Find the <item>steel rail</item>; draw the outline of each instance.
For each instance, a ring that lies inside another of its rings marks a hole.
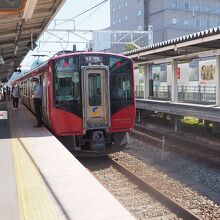
[[[127,177],[136,184],[140,187],[140,189],[146,192],[156,199],[157,200],[165,205],[176,214],[180,218],[188,220],[188,219],[193,220],[203,220],[198,216],[194,214],[194,213],[182,206],[171,198],[158,189],[153,186],[145,180],[142,178],[138,176],[129,170],[123,165],[119,162],[109,157],[110,162],[114,168]]]

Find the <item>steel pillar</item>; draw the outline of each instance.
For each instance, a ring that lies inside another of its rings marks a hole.
[[[220,55],[217,55],[216,58],[216,105],[219,106],[220,106]]]
[[[177,60],[173,60],[172,65],[172,85],[171,100],[174,102],[178,102],[178,85],[177,70],[178,64]]]

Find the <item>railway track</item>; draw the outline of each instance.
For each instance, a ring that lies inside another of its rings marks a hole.
[[[134,183],[144,192],[146,192],[156,199],[156,200],[160,202],[171,210],[173,211],[173,215],[186,220],[190,219],[191,220],[201,220],[201,219],[189,210],[185,208],[168,196],[161,191],[157,189],[152,185],[128,169],[119,162],[113,159],[110,159],[112,166]],[[158,217],[163,218],[163,216],[156,216]]]
[[[148,219],[155,219],[162,220],[168,219],[172,220],[176,219],[197,220],[202,219],[190,210],[187,209],[180,204],[145,180],[134,172],[124,166],[123,163],[120,163],[120,158],[115,157],[115,158],[108,157],[106,158],[95,162],[93,159],[91,163],[88,163],[88,160],[82,162],[103,185],[125,206],[136,218],[141,220]]]
[[[167,151],[168,150],[179,154],[185,156],[189,157],[202,163],[212,167],[219,170],[220,168],[220,150],[208,147],[208,145],[203,143],[195,143],[193,140],[184,138],[174,134],[158,132],[146,129],[145,128],[136,126],[134,131],[131,135],[134,137],[139,138],[146,140],[148,140],[151,142],[157,143],[157,145],[156,146],[161,148],[162,144],[163,137],[164,137],[165,143],[163,148]]]

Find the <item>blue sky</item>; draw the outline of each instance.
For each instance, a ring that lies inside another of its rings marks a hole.
[[[110,17],[109,4],[110,0],[109,1],[101,6],[101,5],[85,14],[76,18],[76,25],[77,29],[100,29],[110,25]],[[67,0],[65,4],[58,14],[57,14],[56,18],[63,19],[70,19],[75,16],[82,12],[83,12],[96,5],[103,1],[104,0],[84,0],[79,1]]]
[[[110,26],[110,0],[109,1],[78,17],[73,21],[69,21],[64,23],[63,21],[52,21],[48,28],[53,29],[73,29],[75,25],[76,30],[99,30]],[[32,51],[27,55],[22,63],[23,68],[28,68],[29,64],[33,62],[35,58],[31,55],[40,54],[44,54],[49,56],[53,56],[54,51],[59,51],[63,49],[71,50],[73,43],[48,43],[51,42],[55,42],[60,41],[60,37],[61,38],[67,41],[76,42],[87,42],[82,39],[91,39],[91,34],[85,34],[78,37],[73,34],[60,33],[56,32],[52,32],[52,35],[47,33],[43,34],[39,40],[37,48],[33,51]],[[102,2],[104,0],[83,0],[79,1],[67,0],[63,6],[54,19],[70,19],[79,14],[85,11]],[[85,43],[76,43],[78,51],[85,49],[86,45]]]

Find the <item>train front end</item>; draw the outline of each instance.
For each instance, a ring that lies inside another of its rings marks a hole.
[[[133,129],[135,114],[134,81],[133,76],[133,62],[129,59],[119,55],[99,53],[79,53],[81,54],[65,56],[57,60],[53,64],[53,77],[54,87],[53,91],[54,103],[54,107],[51,112],[51,119],[54,132],[63,139],[68,140],[71,149],[80,156],[93,156],[104,155],[124,149],[128,142],[128,133]]]

